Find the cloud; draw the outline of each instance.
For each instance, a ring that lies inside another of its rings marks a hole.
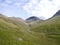
[[[59,10],[60,8],[60,0],[53,0],[53,2],[58,8]]]
[[[5,0],[5,2],[10,4],[13,3],[14,0]]]
[[[23,6],[23,9],[29,13],[31,17],[32,16],[36,16],[40,17],[43,16],[47,19],[53,16],[53,14],[55,14],[60,8],[60,4],[59,0],[50,0],[52,1],[48,0],[30,0],[27,4]]]
[[[20,6],[22,4],[18,2],[18,3],[13,4],[16,6]]]

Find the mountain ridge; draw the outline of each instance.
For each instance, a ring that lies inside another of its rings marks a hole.
[[[60,15],[57,16],[57,15],[47,20],[41,20],[37,17],[33,17],[27,20],[33,19],[31,20],[33,21],[28,22],[28,23],[24,20],[20,18],[14,17],[7,17],[0,15],[1,16],[0,19],[0,38],[1,42],[0,40],[0,45],[60,45]]]
[[[53,17],[56,16],[60,15],[60,10],[58,10],[54,15]]]
[[[28,18],[27,17],[26,22],[31,22],[35,21],[40,20],[39,18],[35,16],[32,16]]]

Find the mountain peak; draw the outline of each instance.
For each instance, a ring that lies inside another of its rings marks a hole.
[[[60,11],[59,9],[53,17],[56,16],[60,15]]]
[[[0,14],[0,18],[5,18],[3,19],[8,18],[8,17],[3,14]]]
[[[27,17],[26,21],[30,22],[38,20],[41,20],[39,18],[35,16],[32,16],[28,18]]]

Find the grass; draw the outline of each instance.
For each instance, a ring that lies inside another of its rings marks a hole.
[[[8,19],[10,18],[1,17],[0,20],[0,45],[60,45],[60,33],[59,35],[60,31],[60,20],[59,22],[60,17],[56,18],[58,17],[55,17],[44,22],[40,24],[40,22],[39,24],[40,20],[39,23],[38,21],[39,25],[35,24],[37,25],[34,29],[33,26],[30,30],[29,28],[26,24],[25,22],[17,20],[13,19],[15,20]],[[34,24],[31,25],[34,26]],[[59,19],[58,20],[58,18],[59,18]]]
[[[42,38],[44,36],[45,37],[44,35],[34,32],[29,30],[27,25],[23,22],[22,21],[18,22],[19,21],[12,20],[5,18],[1,17],[3,18],[0,18],[0,45],[43,45],[42,41],[44,38]],[[23,40],[18,40],[21,39]],[[41,37],[42,39],[40,39]]]
[[[35,28],[32,28],[32,31],[39,33],[45,33],[46,35],[48,45],[60,45],[60,22],[59,18],[60,20],[60,16],[56,16],[56,17],[49,19],[42,23],[41,24],[41,25]]]

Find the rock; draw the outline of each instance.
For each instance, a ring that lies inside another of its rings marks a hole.
[[[18,38],[19,42],[20,41],[24,40],[22,38]]]

